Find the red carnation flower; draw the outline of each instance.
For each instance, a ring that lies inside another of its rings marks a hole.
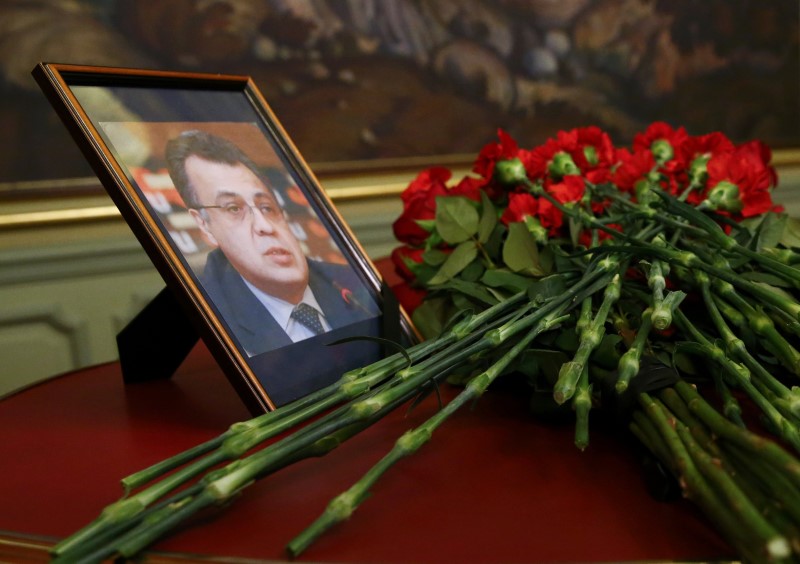
[[[555,199],[561,203],[577,202],[582,198],[585,192],[585,182],[582,176],[570,175],[562,178],[560,182],[546,184],[545,188]]]
[[[520,158],[523,162],[530,178],[534,179],[542,179],[548,177],[552,172],[553,164],[557,157],[563,158],[567,157],[571,160],[574,151],[577,145],[577,136],[561,135],[559,139],[549,139],[543,144],[535,148],[531,151]],[[555,173],[553,177],[560,178],[563,174]]]
[[[688,140],[689,136],[684,127],[676,129],[664,122],[653,122],[643,133],[639,133],[634,137],[633,146],[634,152],[639,151],[653,151],[654,145],[659,142],[667,142],[672,151],[673,156],[663,161],[670,160],[676,156],[684,142]],[[657,154],[655,159],[659,160]]]
[[[422,257],[424,249],[411,247],[406,245],[394,249],[391,254],[391,259],[397,273],[404,279],[408,281],[414,281],[416,276],[412,269],[413,265],[422,264],[423,261]]]
[[[528,193],[511,193],[509,197],[508,207],[504,210],[500,219],[505,225],[516,222],[523,222],[526,216],[537,217],[539,212],[539,201],[532,195]]]
[[[759,141],[752,141],[736,147],[733,151],[720,153],[712,157],[707,164],[708,179],[706,196],[716,188],[732,184],[738,191],[739,206],[734,202],[729,205],[727,211],[732,211],[745,218],[761,214],[774,209],[770,191],[777,181],[775,170],[770,164],[771,156],[769,148]]]
[[[485,145],[479,153],[472,170],[487,180],[491,180],[493,176],[496,163],[501,160],[505,160],[515,158],[519,156],[519,147],[515,140],[502,129],[498,129],[498,134],[499,142],[492,143]]]
[[[489,184],[485,178],[478,178],[470,176],[466,176],[457,184],[448,189],[448,196],[461,196],[466,197],[477,202],[481,202],[480,191]]]
[[[582,128],[575,129],[575,147],[571,152],[574,161],[583,173],[588,173],[592,171],[607,170],[616,163],[616,152],[609,135],[596,126],[590,126]]]
[[[695,159],[704,157],[709,158],[720,153],[733,151],[735,147],[733,143],[723,134],[719,132],[715,132],[705,135],[689,137],[680,147],[681,160],[690,166]]]
[[[429,235],[429,232],[418,224],[418,220],[431,220],[435,218],[436,204],[436,197],[447,195],[447,188],[445,184],[452,174],[447,168],[435,167],[421,172],[410,184],[401,195],[404,205],[404,209],[401,215],[393,224],[394,235],[399,241],[416,246],[422,245]]]

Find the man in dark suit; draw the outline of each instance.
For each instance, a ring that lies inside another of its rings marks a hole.
[[[170,176],[196,222],[210,243],[216,247],[209,255],[200,281],[241,346],[252,356],[378,315],[377,306],[364,285],[349,266],[307,260],[282,210],[261,171],[241,150],[229,141],[202,131],[187,131],[167,143],[166,154]]]

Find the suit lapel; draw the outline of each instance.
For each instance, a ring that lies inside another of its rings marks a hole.
[[[263,305],[243,282],[238,272],[226,260],[221,269],[222,291],[231,310],[228,321],[230,325],[239,327],[234,332],[246,350],[254,352],[286,346],[293,343],[285,332],[272,317]]]
[[[324,270],[320,264],[314,261],[309,261],[309,286],[322,309],[327,320],[333,329],[349,324],[353,315],[353,311],[342,296],[342,287],[331,275]]]

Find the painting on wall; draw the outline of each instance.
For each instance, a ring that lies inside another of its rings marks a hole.
[[[795,0],[486,0],[179,0],[10,0],[0,4],[0,184],[5,194],[39,186],[47,190],[69,185],[68,179],[91,179],[92,173],[37,88],[29,72],[40,61],[183,71],[216,72],[251,76],[312,168],[360,166],[474,153],[503,127],[524,146],[534,146],[564,128],[596,124],[610,133],[616,144],[624,144],[653,120],[664,120],[699,134],[719,129],[737,141],[760,138],[776,149],[800,147],[800,81],[798,47],[800,4]]]

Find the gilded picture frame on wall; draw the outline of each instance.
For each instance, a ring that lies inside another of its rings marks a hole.
[[[378,360],[382,354],[381,338],[413,343],[414,327],[385,291],[380,275],[338,213],[250,77],[41,63],[32,73],[167,285],[167,293],[208,347],[247,406],[255,413],[271,410],[336,382],[346,371]],[[140,339],[160,338],[150,334],[138,335]]]

